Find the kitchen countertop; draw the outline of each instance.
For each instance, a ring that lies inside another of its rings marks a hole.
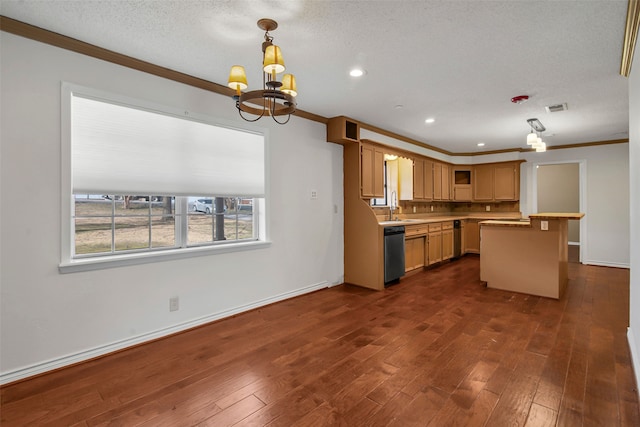
[[[389,226],[399,226],[397,225],[409,226],[415,224],[425,224],[467,219],[478,220],[499,220],[515,222],[519,221],[522,215],[518,212],[508,213],[510,212],[497,212],[492,214],[480,213],[473,213],[454,215],[433,216],[420,218],[408,218],[392,220],[379,221],[379,225],[384,227]]]
[[[529,215],[529,218],[536,219],[560,219],[575,220],[579,220],[586,215],[583,213],[540,213],[534,214]]]

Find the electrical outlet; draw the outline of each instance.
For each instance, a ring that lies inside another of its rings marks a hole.
[[[413,213],[416,213],[417,211],[417,207],[415,206],[413,206]]]
[[[430,207],[430,211],[433,212],[434,211],[434,207],[432,204]]]
[[[541,226],[541,230],[546,231],[548,231],[548,221],[544,220],[540,222]]]
[[[169,311],[171,312],[180,310],[179,309],[179,297],[177,296],[173,297],[171,297],[169,301]]]
[[[311,190],[310,193],[311,200],[316,200],[318,196],[317,190]]]
[[[491,206],[490,205],[486,205],[486,210],[488,213],[491,209]]]

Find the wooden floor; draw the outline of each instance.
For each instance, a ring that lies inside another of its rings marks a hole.
[[[344,285],[292,299],[87,363],[1,388],[1,426],[79,425],[210,426],[322,426],[329,425],[360,426],[466,425],[473,426],[640,426],[640,414],[627,341],[629,270],[571,264],[569,293],[560,301],[488,289],[479,284],[479,257],[468,256],[430,271],[414,275],[380,293]]]

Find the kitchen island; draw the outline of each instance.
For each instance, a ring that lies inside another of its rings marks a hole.
[[[584,213],[540,213],[530,215],[529,220],[511,221],[481,221],[480,280],[487,283],[487,287],[558,299],[562,297],[568,282],[568,220],[580,220]]]

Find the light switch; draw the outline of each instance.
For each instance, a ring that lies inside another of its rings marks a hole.
[[[488,213],[491,209],[491,206],[490,205],[486,205],[486,210]]]
[[[542,221],[541,222],[541,230],[546,231],[548,231],[548,221],[544,220]]]

